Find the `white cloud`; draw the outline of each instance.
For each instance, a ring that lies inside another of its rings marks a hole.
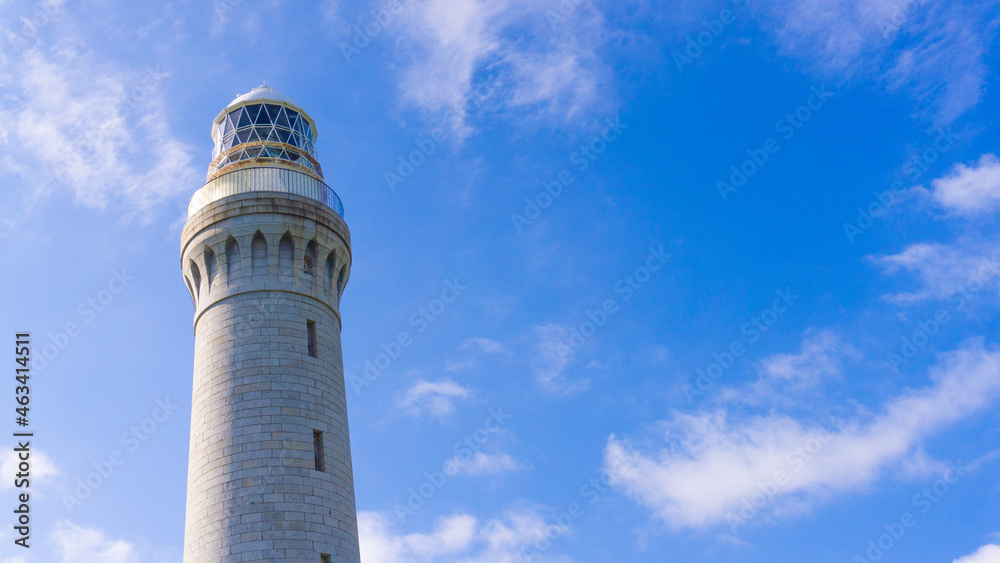
[[[448,371],[460,371],[472,369],[478,366],[479,362],[474,358],[464,358],[466,359],[456,360],[446,359],[444,368]]]
[[[163,202],[194,189],[202,180],[191,165],[191,147],[176,139],[170,131],[167,108],[160,90],[167,73],[157,67],[131,73],[103,60],[76,39],[67,15],[60,16],[47,32],[62,39],[52,47],[40,46],[5,60],[0,73],[0,87],[6,92],[0,110],[0,140],[6,154],[0,161],[0,168],[24,178],[34,191],[27,195],[32,203],[46,196],[58,197],[64,194],[89,207],[101,210],[110,204],[130,218],[146,219]]]
[[[979,163],[970,167],[960,163],[954,166],[946,176],[933,181],[931,195],[937,203],[956,214],[969,217],[997,211],[1000,207],[1000,161],[995,154],[985,154],[980,157]]]
[[[781,353],[768,356],[759,362],[758,369],[761,377],[756,381],[745,388],[725,388],[720,393],[720,401],[755,404],[765,401],[787,404],[792,402],[791,396],[801,398],[803,393],[820,389],[822,384],[829,380],[839,378],[842,373],[844,360],[858,360],[861,356],[856,348],[827,330],[808,335],[802,340],[800,353]]]
[[[511,350],[502,342],[492,339],[480,337],[472,337],[463,341],[458,349],[466,349],[475,348],[486,354],[494,354],[509,355]]]
[[[836,430],[825,430],[815,421],[802,421],[777,413],[732,420],[723,412],[687,414],[679,412],[663,423],[665,447],[645,451],[614,435],[609,438],[605,454],[606,467],[613,485],[655,512],[658,517],[675,527],[696,527],[736,521],[744,502],[761,493],[767,498],[759,513],[771,517],[809,509],[815,501],[833,493],[860,490],[877,480],[887,470],[920,455],[920,443],[937,431],[992,404],[1000,393],[1000,352],[983,348],[981,341],[972,341],[952,353],[940,356],[938,364],[930,370],[931,387],[906,392],[886,402],[878,416],[838,422]]]
[[[450,380],[444,380],[436,382],[430,382],[421,380],[409,388],[397,402],[397,406],[410,416],[419,416],[428,415],[432,417],[439,418],[449,415],[454,411],[454,403],[456,399],[462,399],[471,395],[469,390]]]
[[[478,337],[472,337],[465,340],[459,345],[458,350],[463,351],[471,351],[486,355],[505,356],[510,356],[511,352],[510,348],[502,342],[493,339]],[[445,369],[449,371],[458,371],[471,369],[479,366],[479,360],[475,357],[470,356],[459,360],[446,359],[445,364]]]
[[[451,476],[462,474],[474,476],[488,474],[494,474],[518,470],[524,467],[508,454],[487,454],[480,451],[475,453],[471,458],[465,459],[459,456],[452,457],[444,463],[446,473]]]
[[[36,481],[43,481],[51,477],[61,475],[60,471],[51,458],[42,451],[34,449],[30,452],[31,476]],[[7,447],[0,459],[0,490],[5,491],[14,488],[14,483],[20,461],[18,452],[13,451],[13,447]]]
[[[858,357],[858,352],[849,344],[844,342],[827,330],[803,339],[800,354],[776,354],[764,359],[761,363],[761,372],[769,379],[796,382],[811,386],[817,384],[827,378],[840,376],[843,356]]]
[[[366,561],[377,561],[383,563],[402,563],[408,561],[420,561],[454,554],[467,549],[474,541],[478,522],[473,516],[459,515],[438,519],[435,524],[435,528],[430,534],[419,534],[395,535],[389,518],[379,513],[361,510],[358,514],[359,528],[359,537],[362,559]]]
[[[569,37],[565,41],[555,42],[551,47],[539,52],[525,52],[513,50],[507,53],[505,63],[510,66],[510,77],[514,85],[509,102],[513,106],[549,106],[549,110],[568,117],[573,117],[600,98],[599,77],[592,67],[597,59],[596,44],[582,41],[575,37]]]
[[[400,83],[401,96],[406,103],[434,114],[452,111],[452,125],[463,137],[471,132],[467,112],[469,102],[474,99],[476,107],[485,98],[493,99],[498,111],[508,108],[530,109],[530,113],[541,113],[568,118],[600,102],[599,83],[605,68],[596,51],[605,37],[603,16],[590,4],[577,8],[567,21],[550,24],[546,17],[546,11],[557,6],[557,2],[530,0],[421,0],[407,3],[403,14],[390,23],[398,34],[401,56],[406,59]],[[489,75],[489,87],[476,84]]]
[[[55,546],[61,557],[60,563],[138,563],[138,559],[135,546],[129,542],[111,539],[100,529],[82,527],[67,521],[61,523],[56,529],[53,535]]]
[[[976,241],[963,240],[953,244],[919,243],[908,246],[900,253],[873,259],[889,274],[903,269],[919,277],[920,288],[912,292],[903,292],[887,297],[891,300],[901,303],[909,303],[934,298],[945,298],[959,293],[976,294],[989,287],[994,287],[1000,279],[1000,245],[989,246]]]
[[[389,517],[378,512],[360,511],[358,517],[362,560],[383,563],[518,563],[531,561],[569,561],[564,557],[542,555],[529,558],[521,554],[524,548],[567,533],[568,529],[546,522],[536,509],[505,512],[501,517],[481,523],[471,515],[459,514],[437,519],[432,532],[403,534],[395,531]]]
[[[320,10],[325,22],[334,31],[340,33],[351,33],[350,26],[345,22],[341,16],[341,0],[324,0]]]
[[[891,89],[908,93],[921,100],[939,125],[950,123],[978,104],[982,97],[988,72],[984,59],[989,39],[979,34],[976,17],[962,10],[943,10],[931,3],[926,3],[926,18],[914,18],[903,25],[907,32],[902,37],[914,37],[913,41],[894,55],[896,63],[885,73]]]
[[[490,2],[478,0],[429,0],[409,4],[404,33],[423,53],[405,72],[401,86],[403,97],[418,106],[433,111],[445,108],[463,109],[466,97],[472,88],[473,75],[487,57],[498,50],[501,41],[491,23],[507,8],[506,2]]]
[[[585,390],[589,383],[585,380],[579,380],[572,382],[567,382],[563,374],[564,370],[573,360],[575,355],[574,350],[569,344],[571,334],[571,330],[568,326],[559,324],[537,325],[527,335],[526,340],[531,348],[530,364],[537,382],[544,391],[554,394],[563,395]]]
[[[963,301],[972,296],[995,289],[1000,281],[1000,244],[991,237],[984,237],[965,224],[965,233],[951,243],[918,243],[910,245],[897,254],[870,258],[890,274],[902,270],[913,274],[918,278],[919,286],[916,290],[887,295],[886,298],[897,303],[906,304],[933,298],[942,299],[952,297]],[[983,154],[978,163],[971,166],[959,163],[943,176],[932,181],[930,190],[920,186],[913,188],[911,192],[936,203],[952,214],[969,218],[1000,209],[1000,160],[994,154]]]
[[[914,97],[924,111],[929,111],[938,124],[949,123],[979,103],[989,71],[984,59],[989,47],[990,14],[986,7],[953,7],[917,0],[776,0],[765,4],[750,4],[763,12],[763,24],[772,31],[782,51],[792,57],[803,59],[825,77],[837,76],[847,80],[863,75],[885,83],[891,91],[903,92]]]
[[[955,559],[952,563],[1000,563],[1000,546],[992,544],[981,546],[975,553]]]

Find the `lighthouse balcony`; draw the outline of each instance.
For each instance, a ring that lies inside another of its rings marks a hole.
[[[334,190],[322,181],[308,174],[287,168],[255,166],[233,170],[215,177],[209,181],[192,196],[188,209],[189,218],[201,209],[211,203],[230,196],[255,192],[274,192],[294,194],[315,200],[331,208],[340,216],[344,218],[344,209],[341,200]]]

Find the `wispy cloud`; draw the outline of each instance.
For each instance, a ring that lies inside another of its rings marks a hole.
[[[445,464],[445,470],[450,475],[469,475],[473,476],[503,473],[523,469],[524,465],[520,463],[508,454],[488,454],[480,451],[471,457],[465,458],[458,456],[449,459]]]
[[[981,547],[975,552],[969,555],[964,556],[954,560],[953,563],[1000,563],[1000,546],[993,544],[988,544]]]
[[[902,271],[913,275],[918,279],[919,287],[911,291],[901,291],[885,297],[899,304],[908,304],[929,299],[943,299],[958,294],[976,294],[1000,284],[1000,245],[990,236],[984,237],[976,231],[977,224],[972,221],[959,222],[960,234],[952,243],[933,243],[923,242],[912,244],[895,254],[868,258],[890,275]],[[969,219],[1000,211],[1000,162],[994,154],[983,154],[976,165],[968,166],[958,162],[949,172],[931,182],[931,190],[918,185],[909,192],[924,199],[931,200],[954,216]]]
[[[403,534],[393,528],[394,519],[378,512],[360,511],[358,517],[362,560],[383,563],[424,563],[430,561],[438,563],[519,563],[551,561],[570,562],[568,558],[558,556],[544,557],[522,555],[522,549],[542,540],[565,534],[568,530],[545,521],[541,512],[535,509],[507,511],[499,517],[481,524],[473,515],[457,514],[436,520],[432,532]]]
[[[971,341],[956,351],[942,356],[930,372],[931,387],[906,392],[886,402],[879,414],[869,421],[860,414],[855,420],[838,421],[836,429],[826,429],[816,420],[799,420],[777,413],[732,420],[724,411],[692,414],[677,413],[663,423],[665,446],[647,451],[614,435],[610,437],[605,454],[606,466],[613,484],[674,527],[701,527],[725,522],[740,510],[742,501],[762,492],[769,500],[760,512],[774,517],[791,510],[804,510],[826,495],[861,489],[878,479],[885,470],[921,455],[920,444],[934,433],[993,404],[1000,393],[1000,351],[985,349],[981,341]]]
[[[819,391],[826,382],[840,377],[846,360],[857,360],[861,358],[860,352],[852,345],[846,342],[830,331],[807,334],[803,339],[799,353],[779,353],[766,357],[758,363],[759,379],[744,388],[726,388],[720,394],[720,401],[756,404],[766,402],[789,404],[801,399],[807,393]]]
[[[406,3],[404,15],[393,20],[392,29],[396,32],[403,62],[399,90],[405,103],[437,116],[450,111],[451,124],[463,137],[472,131],[468,113],[468,102],[481,81],[487,80],[497,113],[516,108],[531,116],[546,115],[562,120],[576,116],[580,111],[608,100],[599,86],[606,67],[597,52],[604,39],[604,17],[591,3],[578,9],[571,20],[551,26],[545,14],[558,3],[530,0],[423,0]]]
[[[843,341],[830,331],[823,331],[806,337],[801,344],[801,351],[797,354],[780,353],[768,357],[761,361],[760,368],[762,374],[772,381],[784,381],[799,385],[813,387],[828,378],[840,376],[842,369],[842,360],[845,356],[855,358],[860,355],[853,346]]]
[[[198,186],[200,177],[191,164],[192,148],[172,135],[161,85],[168,72],[151,67],[129,71],[102,59],[74,37],[72,26],[60,19],[52,24],[51,34],[62,34],[61,40],[53,46],[41,45],[3,62],[0,85],[5,91],[4,102],[0,109],[0,141],[4,146],[4,156],[0,158],[0,169],[23,177],[26,185],[34,187],[28,199],[35,204],[47,197],[69,197],[91,208],[103,209],[109,205],[129,218],[149,219],[161,204]]]
[[[903,304],[921,301],[933,298],[940,299],[959,293],[974,290],[978,292],[987,287],[995,287],[1000,281],[1000,245],[971,240],[961,240],[953,244],[917,243],[909,246],[899,253],[874,259],[888,274],[902,270],[913,274],[919,279],[920,287],[914,291],[902,292],[886,296],[890,300]]]
[[[469,355],[458,360],[447,359],[445,363],[445,369],[449,371],[459,371],[471,369],[479,366],[479,355],[510,357],[512,353],[510,347],[500,341],[488,338],[478,337],[472,337],[465,340],[459,345],[458,350]]]
[[[564,375],[564,370],[573,360],[575,355],[574,350],[569,344],[571,333],[570,327],[558,323],[534,326],[524,339],[531,349],[530,365],[539,386],[546,392],[558,395],[572,394],[587,389],[588,385],[588,380],[567,381]]]
[[[138,557],[136,547],[132,544],[123,540],[115,540],[110,538],[102,531],[96,528],[82,527],[67,521],[61,523],[56,529],[53,535],[55,546],[61,558],[60,563],[138,563]]]
[[[471,349],[476,349],[486,354],[493,354],[510,355],[510,348],[505,344],[499,341],[493,339],[480,337],[472,337],[463,341],[459,347],[460,350]]]
[[[938,124],[950,123],[977,105],[982,97],[988,72],[984,59],[989,43],[989,36],[982,34],[976,17],[964,10],[946,10],[928,2],[926,19],[916,21],[906,30],[912,30],[912,38],[895,56],[895,62],[886,74],[891,89],[910,93],[918,99]],[[914,11],[919,11],[922,7],[914,7]]]
[[[936,203],[956,215],[967,217],[979,216],[1000,210],[1000,161],[995,154],[985,154],[980,157],[979,162],[970,166],[960,163],[956,164],[946,175],[933,181],[929,194]]]
[[[981,98],[988,73],[985,57],[991,42],[991,10],[995,11],[996,2],[987,2],[979,6],[954,6],[916,0],[780,0],[762,5],[764,27],[772,31],[780,48],[790,57],[801,59],[827,77],[838,76],[847,79],[866,77],[884,83],[889,90],[903,92],[914,97],[919,106],[918,113],[928,113],[937,124],[949,123],[977,105]]]
[[[415,417],[426,416],[441,418],[451,414],[454,410],[454,404],[456,400],[469,397],[471,393],[468,389],[450,380],[443,380],[435,382],[430,382],[421,380],[411,386],[397,402],[397,407],[407,414]]]

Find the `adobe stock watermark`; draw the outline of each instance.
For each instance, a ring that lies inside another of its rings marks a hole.
[[[400,331],[394,340],[380,343],[381,352],[377,353],[372,359],[367,359],[361,367],[362,376],[350,372],[346,372],[346,379],[350,381],[354,388],[357,395],[361,394],[363,389],[373,384],[380,376],[386,372],[401,355],[403,351],[414,343],[414,336],[423,333],[444,314],[448,307],[458,299],[469,287],[460,283],[459,278],[455,277],[451,280],[444,280],[439,296],[429,301],[425,306],[421,306],[408,317],[408,324],[416,329],[415,334],[407,330]]]
[[[243,3],[243,0],[214,0],[213,6],[215,13],[220,17],[225,17]]]
[[[693,404],[696,397],[703,395],[735,365],[737,359],[741,357],[746,353],[749,346],[759,341],[762,337],[801,297],[793,292],[791,287],[775,290],[775,298],[770,308],[765,309],[758,315],[754,316],[741,326],[740,332],[743,337],[734,340],[720,352],[713,353],[713,361],[704,369],[696,369],[697,376],[693,385],[685,384],[682,389],[689,404]]]
[[[685,65],[690,65],[704,54],[705,50],[712,46],[718,38],[722,36],[728,26],[736,21],[738,12],[728,8],[724,8],[719,13],[717,17],[711,20],[703,21],[702,25],[704,29],[695,34],[689,35],[686,39],[686,44],[683,51],[674,51],[672,55],[673,61],[679,72],[683,74]],[[733,5],[741,8],[744,13],[749,13],[747,0],[733,0]]]
[[[728,183],[724,180],[716,181],[716,188],[723,202],[727,202],[731,194],[737,193],[755,174],[767,164],[772,156],[781,150],[782,146],[776,137],[767,137],[759,148],[750,148],[746,150],[748,158],[738,165],[732,165]],[[774,126],[775,132],[785,141],[791,140],[800,129],[834,96],[834,92],[828,92],[824,84],[819,86],[811,86],[811,93],[806,102],[777,121]]]
[[[489,442],[492,436],[501,430],[512,415],[503,412],[503,408],[489,408],[488,416],[480,427],[454,443],[452,450],[454,456],[443,462],[440,468],[424,472],[425,480],[415,487],[408,488],[406,504],[396,503],[393,509],[399,524],[405,523],[406,518],[414,514],[448,482],[448,477],[454,473],[450,469],[451,461],[467,462]]]
[[[882,192],[874,192],[874,200],[866,206],[857,208],[857,217],[853,223],[847,222],[843,223],[843,230],[850,244],[854,244],[859,236],[865,233],[874,226],[875,222],[886,217],[890,207],[908,196],[908,190],[903,189],[905,185],[903,179],[897,179],[890,184],[889,190]],[[948,130],[937,128],[938,135],[931,145],[909,158],[906,164],[902,167],[902,171],[912,183],[916,182],[932,164],[951,149],[955,142],[955,137]]]
[[[127,460],[128,454],[136,452],[171,416],[179,406],[171,402],[170,398],[158,399],[150,415],[131,427],[120,436],[120,442],[125,451],[118,449],[113,450],[104,458],[91,463],[92,471],[82,478],[77,478],[73,494],[64,493],[62,499],[65,509],[71,513],[93,495],[93,493],[111,478],[114,474]]]
[[[122,293],[135,278],[124,269],[112,271],[112,276],[104,288],[79,303],[75,310],[78,320],[69,322],[60,330],[48,333],[47,337],[48,341],[39,348],[34,358],[35,364],[34,368],[36,372],[41,372],[64,350],[68,347],[71,341],[82,333],[83,329],[94,321],[100,313],[107,309],[118,295]]]
[[[395,193],[398,186],[409,180],[419,168],[423,166],[448,138],[448,124],[454,124],[458,117],[454,109],[448,109],[443,116],[443,125],[434,126],[428,134],[421,136],[414,140],[415,149],[397,157],[398,164],[395,170],[386,169],[383,173],[383,178],[390,192]],[[479,111],[500,85],[500,76],[494,76],[490,82],[483,80],[477,82],[470,95],[465,102],[466,110],[463,116],[467,117]]]
[[[757,483],[757,492],[741,499],[739,511],[729,512],[726,516],[726,520],[730,524],[733,535],[737,534],[739,527],[745,525],[773,501],[789,483],[790,478],[800,471],[817,456],[824,446],[835,437],[827,428],[820,428],[800,444],[787,452],[783,458],[781,467],[775,470],[769,479]],[[836,420],[832,420],[832,425],[838,429],[842,428],[843,424]]]
[[[556,29],[557,26],[565,22],[577,12],[584,4],[588,3],[588,0],[561,0],[556,8],[546,10],[546,17],[552,29]]]
[[[913,496],[910,502],[915,511],[905,511],[894,521],[883,525],[884,532],[879,534],[876,538],[867,540],[865,555],[855,555],[851,563],[874,563],[882,560],[886,555],[890,551],[903,540],[907,533],[917,525],[919,520],[918,516],[927,514],[970,470],[959,462],[947,462],[947,468],[942,477]]]
[[[349,65],[354,57],[360,55],[363,50],[370,46],[374,39],[380,36],[394,17],[403,11],[405,6],[401,0],[392,0],[380,8],[370,10],[368,20],[352,27],[353,34],[351,43],[342,42],[338,45],[346,61]]]
[[[881,31],[884,38],[888,38],[900,30],[913,16],[917,12],[918,8],[924,5],[929,0],[908,0],[902,4],[894,4],[892,13],[888,19],[882,19],[878,21],[878,26]]]
[[[574,522],[584,517],[587,512],[587,505],[592,505],[597,502],[611,490],[612,485],[607,468],[601,468],[596,475],[589,478],[579,486],[579,496],[586,500],[586,504],[582,501],[573,501],[567,504],[565,509],[557,512],[552,518],[552,526],[547,527],[544,533],[531,544],[522,546],[521,555],[528,561],[533,561],[553,547],[552,539],[555,535],[567,532]],[[618,457],[610,461],[614,471],[618,471],[627,466],[625,462]]]
[[[542,215],[543,210],[549,208],[563,193],[564,189],[574,183],[578,173],[583,173],[603,154],[607,151],[609,145],[619,138],[629,125],[621,122],[620,116],[616,116],[613,121],[610,117],[605,120],[605,127],[601,134],[569,155],[569,161],[575,171],[568,169],[564,169],[557,173],[555,179],[542,183],[542,189],[538,191],[534,197],[526,197],[523,214],[514,213],[510,216],[514,227],[518,234],[522,234],[525,228],[529,226]]]
[[[653,274],[659,271],[673,255],[664,251],[663,244],[658,247],[650,246],[643,264],[616,281],[613,287],[615,294],[620,296],[623,303],[628,301],[651,280]],[[582,348],[620,309],[618,301],[614,298],[607,298],[602,302],[600,307],[594,310],[588,310],[585,314],[587,319],[578,326],[571,329],[569,340],[561,346],[577,349]]]
[[[74,142],[63,147],[63,158],[54,165],[55,173],[64,180],[70,176],[72,170],[81,166],[89,158],[97,158],[102,152],[101,144],[110,136],[114,134],[113,128],[120,127],[121,120],[125,119],[144,103],[168,75],[157,65],[155,69],[151,67],[146,67],[138,79],[128,91],[128,97],[117,109],[114,115],[95,128],[86,132],[83,136]]]
[[[7,32],[8,39],[17,55],[22,55],[27,51],[39,44],[38,34],[40,30],[51,24],[63,11],[64,0],[42,0],[34,5],[34,12],[29,16],[22,16],[19,20],[21,25],[19,34],[12,31]]]
[[[942,306],[929,318],[916,322],[917,327],[912,334],[901,339],[901,344],[887,355],[886,361],[895,373],[899,373],[899,367],[909,363],[923,348],[927,346],[940,331],[949,324],[952,319],[952,312],[956,313],[962,310],[968,302],[981,293],[987,287],[988,283],[1000,274],[1000,261],[995,254],[991,259],[983,259],[980,267],[959,289],[948,296],[946,302],[952,307]]]

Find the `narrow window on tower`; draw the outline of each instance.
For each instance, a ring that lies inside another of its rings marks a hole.
[[[331,563],[331,556],[328,554],[321,554],[321,563]]]
[[[316,323],[313,321],[307,321],[307,347],[309,356],[314,357],[318,357],[316,330]]]
[[[313,433],[314,443],[315,469],[321,472],[325,471],[323,437],[323,432],[315,429]]]

